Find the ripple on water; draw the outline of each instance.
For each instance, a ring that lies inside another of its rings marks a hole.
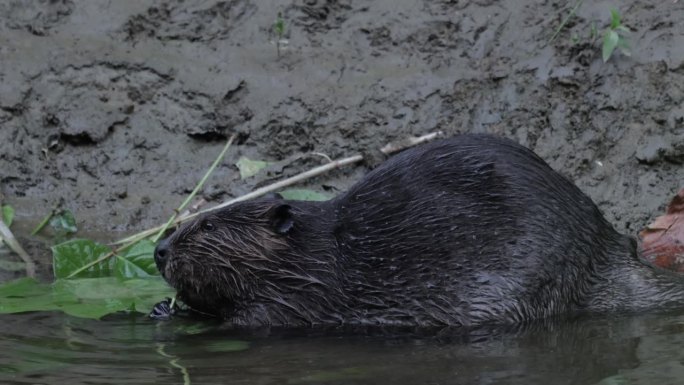
[[[684,315],[676,314],[592,318],[534,324],[512,329],[490,328],[470,331],[448,330],[421,332],[374,330],[336,330],[295,332],[235,331],[217,323],[177,319],[170,322],[153,322],[144,317],[119,316],[97,321],[74,318],[57,313],[0,315],[0,384],[136,384],[140,383],[245,384],[412,384],[417,383],[560,384],[677,383],[684,377],[684,354],[680,348],[684,342]]]

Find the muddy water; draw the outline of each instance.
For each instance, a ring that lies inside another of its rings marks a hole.
[[[447,330],[420,333],[380,331],[239,332],[222,329],[218,324],[177,321],[156,323],[140,318],[119,317],[102,321],[90,321],[49,314],[33,314],[0,318],[3,324],[0,334],[0,381],[4,384],[133,384],[152,383],[175,384],[519,384],[680,384],[684,374],[684,356],[681,347],[684,342],[684,314],[570,320],[509,330],[486,329],[465,333]]]

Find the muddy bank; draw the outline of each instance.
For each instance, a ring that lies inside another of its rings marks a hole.
[[[371,151],[394,139],[441,130],[451,135],[460,132],[490,132],[510,137],[533,149],[590,195],[619,230],[633,234],[667,203],[684,181],[684,2],[625,1],[618,4],[605,1],[584,3],[555,41],[546,44],[570,7],[559,1],[280,1],[265,3],[244,1],[11,1],[0,4],[0,192],[17,211],[16,232],[37,251],[46,247],[24,235],[61,197],[75,214],[83,234],[112,239],[162,222],[191,189],[231,134],[238,133],[238,141],[203,191],[204,198],[215,202],[250,191],[265,178],[241,181],[235,163],[239,156],[275,161],[313,151],[334,158]],[[631,58],[617,53],[607,64],[601,60],[600,41],[589,39],[592,22],[602,31],[608,26],[610,7],[619,5],[624,24],[630,29]],[[344,189],[366,171],[361,167],[337,171],[309,181],[307,187],[334,194]],[[284,15],[288,45],[278,58],[271,27],[279,11]],[[322,158],[306,156],[270,176],[287,176],[321,163]]]

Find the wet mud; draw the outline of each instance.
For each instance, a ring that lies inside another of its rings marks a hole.
[[[448,135],[465,132],[489,132],[512,138],[531,148],[586,192],[620,231],[634,234],[662,210],[684,181],[684,1],[584,2],[555,40],[549,40],[572,6],[565,1],[341,1],[309,0],[258,2],[243,0],[213,1],[146,0],[110,1],[51,0],[30,2],[9,0],[0,3],[0,193],[17,211],[15,230],[32,251],[47,258],[47,245],[28,236],[28,232],[61,198],[75,214],[82,234],[109,240],[162,223],[192,189],[231,134],[239,138],[200,195],[213,203],[247,192],[273,178],[288,176],[326,162],[314,152],[333,158],[375,151],[392,140],[442,130]],[[617,53],[605,64],[601,57],[601,36],[592,38],[592,24],[601,34],[608,26],[611,7],[618,5],[624,25],[630,29],[631,57]],[[345,189],[368,170],[364,166],[341,169],[308,181],[304,186],[333,195]],[[270,161],[294,160],[259,178],[241,181],[235,162],[241,156]],[[280,11],[284,20],[287,43],[278,56],[272,24]]]

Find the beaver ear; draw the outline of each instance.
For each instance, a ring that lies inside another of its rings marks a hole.
[[[284,235],[288,233],[294,225],[294,221],[290,212],[291,206],[286,204],[280,204],[271,209],[272,226],[276,233]]]

